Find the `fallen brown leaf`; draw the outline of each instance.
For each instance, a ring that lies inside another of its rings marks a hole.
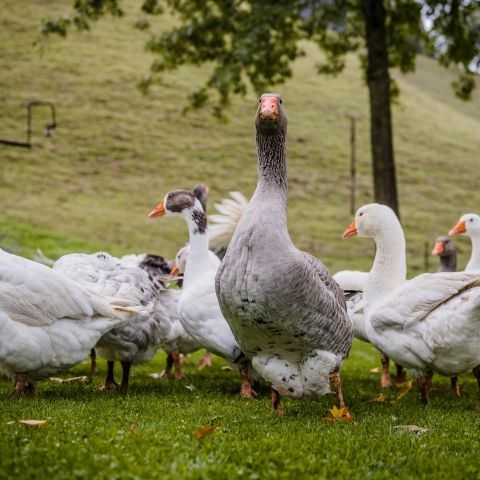
[[[51,381],[59,383],[64,383],[77,382],[77,381],[81,382],[85,382],[89,381],[89,377],[85,376],[78,376],[76,377],[61,378],[59,377],[51,377],[50,380]]]
[[[211,425],[205,425],[194,431],[193,434],[198,440],[201,440],[207,436],[213,434],[216,428]]]
[[[46,420],[36,420],[31,419],[27,420],[18,420],[18,423],[23,424],[29,426],[33,426],[37,427],[42,426],[47,424],[49,422]]]
[[[372,368],[368,371],[371,373],[380,373],[380,369],[377,367],[373,368]]]
[[[399,425],[392,427],[395,429],[410,431],[414,433],[424,433],[430,431],[431,429],[414,425]]]

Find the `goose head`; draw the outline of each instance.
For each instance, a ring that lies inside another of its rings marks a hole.
[[[376,203],[361,206],[356,212],[354,219],[341,236],[345,239],[356,236],[376,239],[388,233],[394,233],[400,225],[397,217],[390,207]]]
[[[171,276],[183,275],[185,271],[186,265],[190,251],[190,246],[187,244],[178,251],[174,260],[170,273]]]
[[[258,133],[271,134],[286,133],[287,123],[287,119],[282,106],[282,99],[280,95],[273,93],[263,93],[259,100],[259,105],[256,116],[255,121],[256,128]]]
[[[461,234],[465,234],[470,237],[480,237],[480,216],[476,214],[470,213],[462,216],[454,226],[449,232],[449,235],[452,236]]]
[[[443,257],[450,257],[456,254],[456,250],[453,241],[449,237],[445,236],[439,236],[435,241],[434,247],[432,251],[432,255]]]
[[[154,218],[166,216],[183,216],[189,224],[195,224],[196,228],[196,232],[205,233],[207,225],[206,208],[206,204],[208,192],[208,188],[204,185],[196,185],[192,191],[184,190],[175,190],[167,193],[164,198],[148,215],[150,218]]]

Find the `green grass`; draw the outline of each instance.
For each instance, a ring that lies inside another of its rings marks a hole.
[[[149,378],[148,373],[162,370],[164,359],[160,354],[152,365],[134,368],[129,394],[108,393],[98,390],[104,371],[100,373],[94,385],[41,383],[35,400],[10,400],[11,384],[2,380],[0,384],[1,409],[0,416],[0,479],[89,478],[235,479],[339,478],[364,479],[402,478],[437,479],[478,478],[479,462],[475,453],[480,446],[480,412],[476,385],[470,377],[461,378],[464,388],[461,400],[443,391],[433,391],[431,406],[422,407],[416,389],[395,402],[399,390],[393,388],[387,395],[394,403],[367,403],[369,399],[379,394],[379,375],[368,371],[379,364],[378,356],[371,347],[357,343],[343,370],[346,397],[354,417],[353,421],[332,423],[324,419],[333,403],[331,395],[315,400],[285,400],[286,414],[281,418],[270,412],[269,391],[263,387],[257,400],[243,401],[237,395],[239,383],[234,373],[221,370],[222,361],[216,359],[212,370],[197,372],[195,366],[198,355],[187,364],[187,378],[179,382],[166,382]],[[29,427],[16,423],[17,419],[43,419],[49,422],[41,427]],[[200,441],[192,434],[206,424],[216,429]],[[393,428],[399,425],[415,425],[430,429],[423,434]],[[449,381],[435,377],[434,387],[447,388]],[[85,374],[89,367],[86,363],[74,369],[74,374]],[[185,387],[195,386],[192,392]]]
[[[54,258],[70,251],[107,250],[115,254],[150,251],[172,256],[187,238],[182,221],[148,221],[145,214],[170,189],[207,182],[214,202],[233,189],[251,194],[255,186],[256,163],[253,129],[255,94],[234,101],[229,123],[221,125],[205,111],[182,116],[186,95],[204,80],[207,68],[185,68],[169,76],[145,98],[134,87],[152,59],[142,49],[148,34],[130,28],[139,17],[133,1],[126,2],[130,14],[120,20],[104,19],[89,33],[73,33],[65,40],[54,40],[42,51],[32,48],[42,18],[69,12],[69,0],[4,0],[0,22],[0,138],[24,138],[24,102],[32,97],[56,102],[59,128],[49,140],[41,136],[47,114],[36,110],[34,121],[34,148],[30,151],[0,146],[1,164],[0,192],[3,203],[0,219],[0,244],[29,257],[39,247]],[[192,361],[186,381],[166,383],[150,379],[148,373],[161,370],[164,360],[160,354],[154,363],[135,368],[129,393],[125,396],[98,391],[101,375],[95,385],[42,383],[36,399],[12,401],[10,382],[0,380],[0,479],[7,478],[284,478],[478,478],[479,416],[478,392],[472,377],[462,378],[464,393],[460,400],[444,392],[434,391],[430,408],[423,408],[415,391],[394,403],[367,403],[379,393],[379,376],[368,371],[380,363],[373,348],[356,342],[343,371],[346,396],[355,421],[348,423],[331,423],[324,420],[334,399],[286,400],[287,414],[280,418],[271,414],[266,388],[255,402],[239,400],[237,376],[222,370],[218,358],[212,371],[197,372]],[[342,268],[369,268],[373,247],[369,241],[340,242],[339,236],[351,219],[348,210],[348,125],[344,113],[354,111],[364,116],[359,123],[359,204],[371,201],[367,92],[362,82],[357,59],[349,58],[347,71],[337,78],[316,76],[314,65],[321,57],[313,46],[305,45],[309,55],[295,64],[295,78],[277,89],[283,94],[289,119],[289,225],[296,244],[320,257],[332,271]],[[467,105],[454,98],[449,87],[454,76],[423,57],[414,76],[397,76],[403,94],[394,110],[395,141],[402,219],[406,229],[410,275],[423,271],[425,243],[446,232],[463,212],[476,211],[479,205],[480,95]],[[216,426],[213,434],[200,441],[191,433],[207,423]],[[31,428],[15,423],[16,419],[49,419],[43,428]],[[414,424],[431,429],[423,434],[395,430],[394,425]],[[468,241],[458,240],[462,266],[469,251]],[[86,363],[74,368],[73,375],[87,372]],[[435,377],[435,386],[448,387],[448,380]],[[397,397],[394,388],[388,398]],[[184,387],[193,384],[193,393]]]

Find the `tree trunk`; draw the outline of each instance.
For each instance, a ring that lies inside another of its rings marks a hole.
[[[393,148],[391,110],[390,83],[386,31],[386,14],[383,0],[362,0],[362,12],[364,17],[366,33],[367,59],[367,81],[369,90],[371,143],[374,181],[374,193],[375,201],[390,206],[399,216],[399,211]]]

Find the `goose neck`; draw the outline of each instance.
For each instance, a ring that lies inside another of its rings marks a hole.
[[[206,215],[202,212],[205,218],[195,218],[191,215],[186,216],[189,232],[189,241],[190,249],[185,268],[185,280],[187,281],[188,277],[194,272],[203,269],[208,264],[209,250],[209,243],[206,224]]]
[[[442,272],[455,272],[457,269],[457,258],[456,253],[453,253],[448,255],[440,257],[440,266],[439,271]]]
[[[375,238],[376,252],[374,262],[371,270],[368,276],[367,284],[365,290],[365,302],[367,311],[370,311],[380,299],[385,297],[401,284],[406,278],[406,262],[405,241],[402,228],[398,225],[399,228],[389,228],[381,235]]]
[[[284,132],[267,133],[263,132],[257,132],[256,138],[258,158],[258,183],[268,191],[276,190],[284,192],[286,198],[287,184],[286,157],[286,138]]]
[[[467,271],[476,271],[480,270],[480,236],[471,236],[470,238],[471,240],[472,250],[470,259],[465,269]]]

